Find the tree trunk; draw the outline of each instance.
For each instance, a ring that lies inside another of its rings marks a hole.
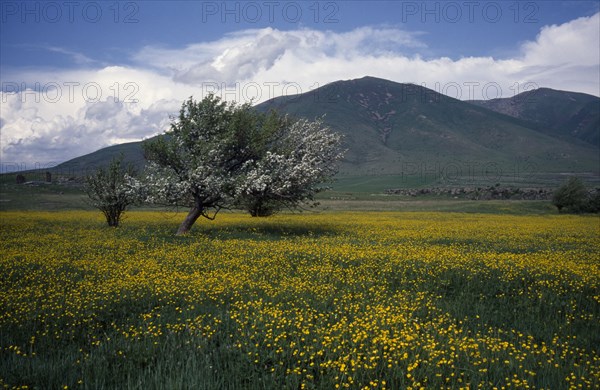
[[[196,221],[202,214],[202,207],[197,205],[192,207],[188,214],[184,220],[178,228],[177,235],[184,235],[190,230],[192,226]]]

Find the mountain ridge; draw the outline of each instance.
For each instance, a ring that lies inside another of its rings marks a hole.
[[[561,134],[543,128],[528,117],[524,118],[491,109],[478,102],[467,102],[455,99],[418,85],[398,82],[368,76],[357,79],[336,81],[306,93],[274,98],[255,106],[260,112],[274,109],[293,116],[311,119],[322,117],[326,125],[345,135],[345,146],[348,152],[340,170],[341,175],[367,176],[376,175],[404,175],[416,166],[424,166],[426,170],[439,165],[445,169],[452,165],[456,175],[474,174],[468,170],[479,166],[477,174],[485,174],[485,169],[508,170],[520,169],[520,165],[534,166],[538,172],[593,172],[598,175],[600,149],[593,144],[572,136],[565,137]],[[60,164],[56,169],[65,169],[95,161],[107,161],[119,152],[117,145]],[[141,142],[121,146],[121,151],[126,150],[126,159],[141,163]],[[574,109],[569,109],[567,123]],[[559,93],[559,101],[565,97]]]
[[[533,129],[529,122],[473,104],[455,99],[418,85],[396,83],[388,80],[371,77],[335,82],[305,94],[275,98],[259,105],[259,109],[277,109],[283,112],[312,119],[325,114],[325,123],[350,137],[347,162],[354,163],[351,170],[356,172],[358,165],[369,164],[370,156],[383,157],[383,163],[368,167],[366,174],[398,174],[398,162],[430,162],[434,160],[442,164],[463,160],[494,162],[503,165],[512,163],[516,160],[534,160],[538,166],[544,166],[553,171],[580,169],[581,161],[574,161],[573,155],[597,160],[590,155],[594,153],[587,145],[578,145],[554,138]],[[535,151],[530,148],[532,144],[538,145]]]
[[[582,93],[557,90],[543,87],[531,91],[527,91],[510,98],[502,98],[487,100],[478,100],[470,101],[474,104],[529,122],[533,128],[541,132],[563,139],[577,139],[591,144],[600,148],[600,98]]]

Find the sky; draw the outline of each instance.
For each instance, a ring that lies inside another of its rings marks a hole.
[[[600,95],[600,1],[205,1],[4,1],[0,2],[0,173],[48,167],[106,146],[145,139],[165,131],[186,97],[199,99],[211,92],[226,100],[259,103],[274,97],[306,92],[334,81],[373,76],[399,82],[415,83],[462,100],[504,98],[529,90],[542,87]]]

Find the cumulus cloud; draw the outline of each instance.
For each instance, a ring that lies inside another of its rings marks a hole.
[[[13,88],[0,92],[2,126],[0,136],[0,153],[1,169],[9,169],[16,165],[28,167],[61,162],[112,144],[135,141],[157,134],[168,128],[170,121],[169,116],[177,112],[183,98],[197,92],[191,87],[173,82],[169,77],[164,77],[148,70],[112,66],[94,70],[68,71],[27,71],[16,74],[7,74],[6,80],[17,80],[16,87],[22,83],[35,88],[23,90],[13,90]],[[12,82],[5,81],[4,86]]]
[[[150,63],[157,69],[172,75],[173,79],[179,82],[196,85],[208,82],[224,83],[228,85],[262,76],[290,57],[296,60],[296,67],[314,64],[320,61],[352,61],[365,56],[373,56],[402,55],[404,49],[426,48],[425,44],[417,39],[418,33],[411,33],[394,28],[361,27],[348,32],[340,33],[307,29],[284,31],[269,28],[238,31],[213,42],[206,42],[190,45],[180,50],[156,47],[144,47],[133,57],[141,64]],[[288,68],[287,77],[293,76],[294,68]]]
[[[598,95],[600,88],[599,83],[600,49],[600,12],[590,17],[583,17],[561,25],[546,26],[542,28],[535,41],[527,42],[521,46],[522,56],[520,60],[522,68],[521,73],[535,79],[539,85],[561,89],[574,90]]]
[[[258,101],[274,97],[266,92],[283,94],[287,91],[303,91],[340,79],[348,79],[370,75],[398,81],[422,84],[443,93],[453,91],[452,96],[462,99],[481,99],[512,95],[535,86],[575,90],[598,95],[598,73],[600,37],[600,13],[590,17],[583,17],[564,24],[543,27],[535,40],[522,44],[518,55],[512,58],[473,57],[424,59],[419,53],[428,50],[423,34],[390,27],[362,27],[346,32],[319,31],[308,29],[281,31],[269,28],[241,31],[227,35],[217,41],[194,44],[178,50],[155,47],[145,47],[134,56],[141,63],[153,63],[156,70],[183,84],[201,87],[216,84],[231,91],[233,86],[254,83],[264,87]],[[238,89],[239,100],[246,100],[249,96]],[[279,88],[279,92],[270,87],[275,83]],[[292,82],[296,88],[286,88]],[[458,91],[455,87],[456,83],[462,88]]]
[[[523,57],[523,61],[528,65],[547,65],[563,61],[567,63],[575,64],[583,66],[598,65],[600,58],[600,53],[598,47],[600,32],[600,13],[590,17],[583,17],[561,25],[556,25],[546,26],[542,28],[535,41],[528,42],[522,45]]]
[[[428,56],[426,60],[418,54],[428,50],[424,34],[391,27],[364,27],[345,32],[320,31],[309,29],[282,31],[270,28],[238,31],[213,41],[195,43],[182,48],[147,46],[132,55],[131,66],[105,66],[95,69],[55,71],[33,70],[4,72],[4,80],[15,80],[15,88],[3,88],[1,114],[0,161],[63,161],[111,144],[142,139],[161,132],[169,126],[169,116],[177,113],[182,100],[192,95],[199,99],[211,91],[227,100],[260,102],[276,96],[305,92],[336,80],[357,78],[369,75],[395,81],[416,83],[460,99],[481,99],[510,96],[536,86],[584,92],[597,95],[600,88],[600,13],[563,24],[543,27],[535,39],[522,44],[518,55],[511,58],[476,57],[453,58]],[[18,88],[23,82],[29,87],[36,84],[35,90]]]

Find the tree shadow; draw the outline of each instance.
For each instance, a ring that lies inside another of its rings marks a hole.
[[[333,227],[321,224],[297,224],[291,225],[275,222],[265,222],[261,221],[260,223],[239,223],[215,226],[205,226],[197,230],[198,233],[211,238],[220,239],[240,239],[264,241],[278,241],[284,239],[303,237],[314,238],[331,237],[341,234],[340,230]]]

